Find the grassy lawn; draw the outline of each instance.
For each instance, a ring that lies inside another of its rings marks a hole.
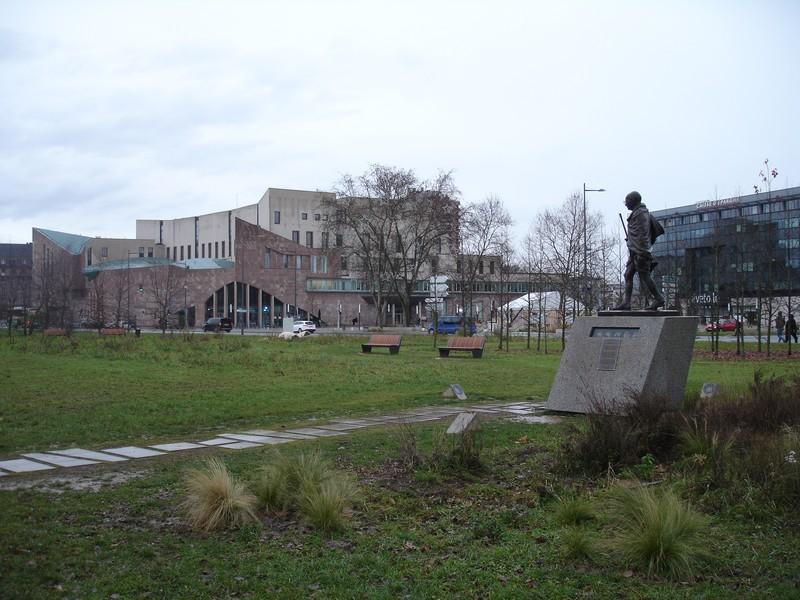
[[[187,468],[200,466],[205,455],[222,455],[231,472],[249,483],[274,454],[268,447],[225,454],[216,450],[149,461],[59,471],[60,479],[7,477],[0,481],[0,578],[3,598],[212,598],[245,597],[328,598],[467,597],[796,598],[800,589],[800,527],[796,515],[768,509],[755,514],[725,503],[698,503],[711,522],[703,534],[708,553],[696,578],[678,582],[649,577],[609,553],[591,560],[568,558],[564,541],[567,530],[556,522],[558,496],[581,493],[602,507],[606,501],[605,480],[562,475],[555,467],[566,435],[585,424],[582,417],[568,417],[561,425],[533,425],[505,420],[486,421],[481,432],[483,468],[472,473],[407,467],[400,461],[408,442],[396,428],[361,430],[345,436],[283,446],[286,455],[316,447],[341,470],[356,478],[362,497],[344,531],[325,535],[294,518],[262,516],[260,523],[205,535],[189,529],[181,504]],[[440,394],[447,384],[461,382],[472,400],[546,398],[561,355],[526,352],[523,341],[515,341],[511,353],[498,352],[490,342],[483,359],[437,359],[430,338],[406,336],[400,355],[360,356],[358,339],[330,337],[287,343],[265,338],[152,336],[104,340],[88,335],[70,339],[0,341],[0,451],[4,457],[22,451],[79,444],[85,447],[196,436],[201,432],[375,413],[444,402]],[[727,362],[710,359],[693,360],[687,390],[698,390],[703,381],[718,381],[729,387],[747,386],[757,368],[776,374],[796,373],[796,363],[788,361]],[[420,452],[430,452],[446,423],[413,427]],[[587,528],[601,537],[609,526],[601,513]]]

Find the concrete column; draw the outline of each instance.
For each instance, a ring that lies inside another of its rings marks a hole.
[[[250,310],[249,312],[250,304],[250,288],[249,284],[243,284],[243,292],[245,296],[243,304],[246,311],[245,314],[245,324],[248,329],[250,326]]]
[[[258,293],[257,314],[257,324],[259,328],[263,328],[263,290],[259,289]]]
[[[270,320],[269,327],[272,328],[274,324],[275,312],[275,302],[274,295],[270,295]]]
[[[222,317],[228,317],[229,315],[227,314],[229,301],[228,300],[228,291],[227,284],[223,284],[223,306]]]
[[[234,282],[233,289],[233,321],[234,327],[239,327],[240,323],[239,322],[238,303],[238,286],[237,282]]]

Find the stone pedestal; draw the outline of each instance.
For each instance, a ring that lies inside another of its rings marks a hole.
[[[631,397],[640,395],[663,400],[666,409],[678,409],[682,404],[698,321],[696,317],[667,316],[660,312],[627,312],[623,314],[608,312],[596,317],[579,317],[571,328],[559,369],[547,402],[548,410],[583,413],[601,411],[615,412],[630,401]]]

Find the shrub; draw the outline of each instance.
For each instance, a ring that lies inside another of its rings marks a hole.
[[[683,462],[692,470],[703,477],[705,482],[716,487],[721,487],[728,484],[730,467],[734,463],[733,454],[735,433],[719,432],[711,430],[706,419],[702,419],[702,426],[699,418],[686,419],[686,425],[680,436],[680,446],[684,458]]]
[[[302,490],[299,500],[299,509],[301,514],[315,527],[327,532],[342,529],[345,522],[345,514],[357,497],[358,491],[354,483],[349,479],[339,475],[329,477],[319,485],[307,484]]]
[[[357,489],[354,483],[342,474],[331,469],[329,464],[317,451],[289,457],[278,455],[274,462],[264,467],[253,487],[260,503],[269,510],[275,512],[284,512],[297,511],[316,527],[328,531],[341,528],[344,522],[345,513],[357,497]]]
[[[421,465],[422,461],[422,457],[418,448],[416,430],[407,423],[403,423],[396,429],[396,436],[398,443],[400,461],[406,469],[413,469]]]
[[[468,430],[458,434],[447,434],[443,431],[439,431],[434,437],[431,451],[428,455],[423,457],[423,465],[435,471],[442,472],[452,471],[461,472],[479,472],[483,467],[482,457],[483,445],[479,430]]]
[[[189,472],[186,479],[187,494],[183,504],[192,527],[207,532],[230,526],[237,526],[249,521],[258,521],[255,510],[257,503],[255,496],[240,482],[231,476],[223,462],[216,458],[208,460],[204,469],[194,469]]]
[[[638,566],[649,575],[657,574],[673,578],[691,576],[700,558],[704,556],[701,534],[706,524],[706,519],[678,498],[671,490],[659,491],[651,487],[642,487],[631,489],[617,487],[612,493],[611,517],[615,524],[615,536],[611,543],[611,547],[621,552],[625,561]]]
[[[582,559],[594,561],[599,554],[599,548],[595,536],[585,529],[580,527],[569,527],[560,534],[560,540],[562,544],[562,552],[565,558],[572,559]]]
[[[555,519],[558,524],[563,525],[576,525],[593,519],[595,515],[591,504],[587,499],[571,496],[573,497],[558,497],[558,506],[556,510]]]

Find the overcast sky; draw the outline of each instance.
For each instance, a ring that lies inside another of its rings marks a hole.
[[[495,195],[505,202],[523,233],[540,209],[556,206],[584,184],[609,190],[588,195],[589,208],[602,211],[610,228],[615,228],[625,193],[636,188],[652,210],[751,192],[765,157],[780,171],[772,189],[800,185],[800,1],[656,2],[411,1],[151,2],[3,0],[0,4],[0,242],[30,242],[32,226],[90,235],[134,237],[136,218],[177,218],[255,203],[268,187],[330,190],[343,173],[361,174],[371,162],[414,169],[424,179],[452,169],[464,202]]]

